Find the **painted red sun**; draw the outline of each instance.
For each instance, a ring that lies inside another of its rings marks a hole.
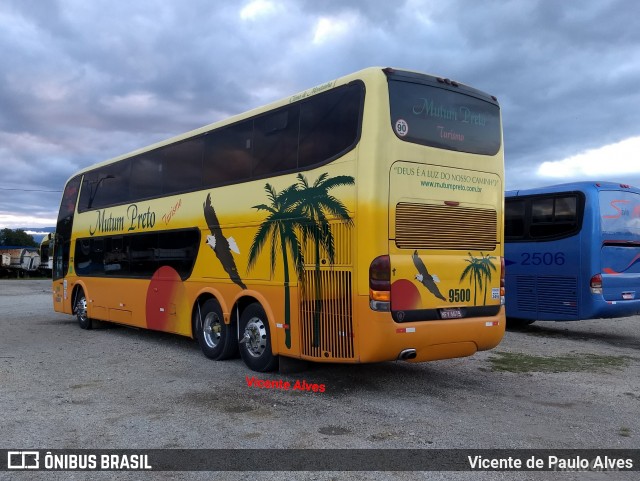
[[[183,288],[182,281],[176,270],[169,266],[162,266],[153,275],[147,291],[146,306],[146,314],[147,328],[156,330],[173,332],[176,327],[171,324],[175,323],[177,303],[179,304]]]
[[[413,310],[419,308],[421,304],[421,297],[418,288],[410,281],[406,279],[401,279],[394,282],[391,287],[391,298],[392,310],[396,311],[399,310]]]

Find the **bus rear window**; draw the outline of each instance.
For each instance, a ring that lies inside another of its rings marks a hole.
[[[599,195],[599,199],[601,222],[601,229],[604,234],[619,236],[636,236],[640,235],[640,195],[634,192],[618,191],[601,191]]]
[[[501,144],[500,111],[498,105],[473,96],[443,88],[413,82],[389,80],[389,88],[392,128],[398,137],[406,141],[444,149],[486,155],[494,155],[499,151]]]

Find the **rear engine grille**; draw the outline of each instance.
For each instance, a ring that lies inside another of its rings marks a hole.
[[[577,286],[577,278],[573,277],[543,276],[517,276],[516,279],[517,308],[522,311],[527,311],[551,314],[559,314],[573,316],[577,315],[578,311]]]
[[[316,282],[316,269],[307,269],[304,273],[304,282],[301,288],[300,318],[301,322],[302,348],[303,354],[312,357],[335,360],[348,359],[354,359],[354,338],[352,318],[352,302],[351,271],[320,270],[320,283]]]
[[[491,251],[495,249],[497,242],[497,214],[495,210],[468,207],[406,203],[399,203],[396,207],[396,236],[395,240],[397,247],[404,249],[462,249]]]
[[[562,277],[540,276],[537,279],[537,288],[539,307],[539,312],[555,314],[576,315],[578,310],[577,301],[577,278],[573,277]]]
[[[518,310],[537,312],[537,301],[536,278],[533,276],[516,276],[516,290],[517,306]]]

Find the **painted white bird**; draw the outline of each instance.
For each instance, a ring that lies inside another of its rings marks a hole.
[[[441,282],[437,276],[429,274],[426,266],[419,256],[417,249],[412,256],[413,262],[419,273],[414,277],[420,282],[436,297],[442,300],[446,300],[437,287],[435,282]]]
[[[235,240],[231,237],[227,239],[223,234],[216,214],[211,202],[211,197],[209,193],[204,204],[203,203],[204,216],[212,235],[207,235],[206,242],[214,252],[232,281],[244,289],[246,289],[246,285],[242,281],[239,275],[233,256],[231,252],[240,253],[240,251]]]

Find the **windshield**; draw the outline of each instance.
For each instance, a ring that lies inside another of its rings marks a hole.
[[[389,79],[389,89],[392,127],[397,136],[403,140],[416,143],[449,150],[488,155],[494,155],[499,151],[501,143],[500,110],[497,104],[460,92],[423,84]]]

